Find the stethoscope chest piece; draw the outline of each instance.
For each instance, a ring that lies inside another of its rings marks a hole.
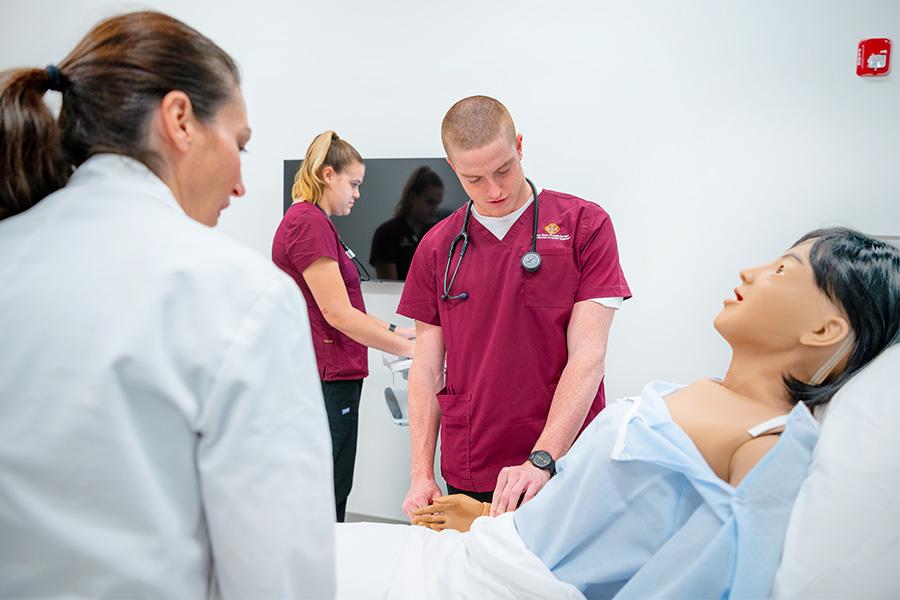
[[[528,251],[521,258],[521,264],[524,269],[529,272],[534,272],[539,269],[542,261],[540,254],[535,251]]]

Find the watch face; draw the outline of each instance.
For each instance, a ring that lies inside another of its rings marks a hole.
[[[543,451],[536,451],[530,456],[530,460],[536,467],[541,468],[547,468],[551,464],[552,460],[551,456],[547,452]]]

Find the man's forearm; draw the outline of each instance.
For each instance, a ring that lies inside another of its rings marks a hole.
[[[415,359],[409,375],[409,422],[412,460],[411,467],[411,479],[426,478],[430,479],[434,477],[434,458],[440,422],[440,412],[436,397],[437,392],[443,387],[443,372],[424,366],[417,366]]]
[[[615,310],[589,300],[576,303],[567,330],[568,359],[556,388],[544,430],[534,446],[534,450],[545,450],[557,459],[567,452],[583,424],[605,374],[605,360],[608,338]]]
[[[556,389],[545,426],[533,449],[548,451],[556,460],[567,452],[582,426],[601,383],[604,373],[604,359],[589,358],[585,360],[570,360],[564,369]]]

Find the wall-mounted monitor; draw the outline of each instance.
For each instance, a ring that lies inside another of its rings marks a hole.
[[[334,217],[333,222],[342,238],[375,279],[404,280],[414,250],[422,236],[436,223],[466,203],[468,199],[456,176],[444,158],[394,158],[390,159],[365,159],[366,168],[359,199],[348,216]],[[291,189],[302,160],[284,160],[284,212],[292,204]],[[401,204],[404,190],[408,185],[420,189],[419,193],[409,194]]]

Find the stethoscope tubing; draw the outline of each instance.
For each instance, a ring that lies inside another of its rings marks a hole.
[[[441,296],[441,301],[454,300],[463,300],[469,297],[466,291],[455,295],[451,294],[452,287],[455,281],[463,258],[466,252],[469,242],[468,226],[473,204],[471,198],[467,204],[463,224],[460,231],[452,240],[449,248],[448,259],[445,269],[443,284],[443,292]],[[531,188],[534,204],[533,222],[530,251],[525,253],[521,259],[522,268],[529,272],[535,272],[540,268],[541,258],[536,249],[539,215],[538,196],[536,188],[532,181],[526,177],[526,181]],[[460,253],[451,277],[450,268],[457,245],[460,245]]]

